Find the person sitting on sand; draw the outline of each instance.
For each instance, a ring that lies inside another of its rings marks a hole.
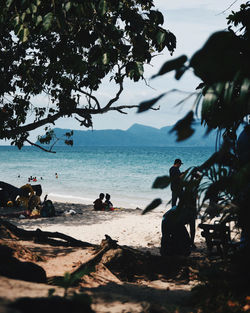
[[[97,199],[93,202],[94,204],[94,210],[99,211],[104,210],[105,206],[103,202],[104,196],[103,192],[102,194],[101,192],[98,199]]]
[[[182,210],[174,206],[163,215],[161,227],[162,231],[161,245],[160,252],[161,256],[166,256],[181,255],[186,256],[190,255],[192,242],[185,226],[185,223],[182,218],[183,213]]]
[[[107,193],[106,193],[104,205],[105,205],[105,209],[108,210],[112,210],[113,206],[113,205],[110,200],[111,196]]]

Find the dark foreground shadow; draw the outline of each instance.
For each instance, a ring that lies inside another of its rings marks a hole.
[[[189,303],[191,296],[191,291],[186,287],[181,286],[173,288],[165,286],[166,287],[162,289],[158,289],[142,285],[141,286],[129,283],[127,283],[120,285],[113,283],[108,283],[107,285],[96,287],[98,288],[81,288],[81,292],[87,292],[91,294],[94,301],[100,299],[107,303],[111,303],[117,301],[124,303],[129,302],[137,303],[142,302],[146,302],[152,304],[169,308],[179,308],[181,305],[182,309],[178,312],[189,312]]]

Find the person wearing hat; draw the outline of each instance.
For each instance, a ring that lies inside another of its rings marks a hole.
[[[181,160],[182,159],[175,159],[174,164],[170,169],[169,171],[170,175],[170,185],[172,193],[172,199],[171,204],[172,202],[172,207],[175,206],[176,206],[177,200],[179,198],[182,191],[181,180],[180,181],[181,175],[184,173],[181,173],[179,167],[183,164]]]

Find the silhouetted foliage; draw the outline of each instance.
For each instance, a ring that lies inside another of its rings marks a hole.
[[[172,33],[161,26],[164,20],[162,13],[154,9],[153,0],[130,0],[126,1],[116,0],[65,1],[9,0],[0,2],[0,81],[0,139],[10,139],[12,144],[21,148],[32,130],[48,124],[52,124],[58,119],[64,117],[75,117],[83,127],[92,127],[92,115],[104,113],[113,110],[124,113],[123,109],[138,107],[131,105],[115,105],[123,90],[123,82],[126,77],[136,82],[144,77],[144,63],[149,63],[154,55],[166,47],[172,54],[176,45],[176,39]],[[96,92],[106,76],[116,83],[117,89],[106,103],[97,99]],[[53,136],[50,129],[46,126],[45,135],[39,137],[41,141],[49,142]],[[33,98],[40,95],[44,95],[43,100]],[[46,94],[49,103],[44,103]],[[65,143],[72,144],[69,140]]]
[[[245,127],[241,140],[236,138],[238,133],[246,123],[246,119],[250,112],[250,2],[241,5],[240,12],[233,12],[227,17],[229,26],[227,31],[220,31],[212,34],[203,47],[199,50],[189,59],[185,55],[166,62],[153,78],[160,76],[171,71],[176,71],[175,79],[180,79],[187,69],[192,69],[195,75],[202,80],[194,93],[190,94],[196,96],[195,104],[196,108],[175,124],[171,132],[177,132],[177,142],[191,137],[194,131],[192,127],[195,113],[201,117],[201,124],[207,127],[207,134],[214,128],[219,132],[217,151],[198,167],[189,169],[183,180],[183,193],[179,205],[191,210],[198,207],[198,211],[207,201],[208,207],[203,217],[213,217],[220,214],[224,217],[227,213],[228,219],[236,217],[236,225],[240,226],[244,243],[249,251],[250,237],[250,219],[249,202],[250,187],[249,130],[249,125]],[[169,176],[157,177],[152,188],[163,188],[169,186]],[[200,178],[194,176],[199,172]],[[196,195],[198,200],[196,204]]]

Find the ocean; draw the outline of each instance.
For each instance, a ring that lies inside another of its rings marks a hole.
[[[192,166],[197,166],[201,164],[214,152],[214,148],[210,147],[97,147],[77,147],[61,146],[56,147],[56,154],[47,153],[34,147],[25,147],[21,150],[11,146],[0,146],[0,153],[1,175],[0,180],[12,184],[17,187],[20,187],[28,182],[28,178],[32,176],[37,178],[37,182],[32,182],[32,184],[41,184],[43,192],[42,199],[47,193],[49,199],[56,201],[77,203],[92,204],[101,192],[111,194],[111,201],[115,207],[134,208],[145,208],[154,198],[161,198],[163,202],[161,208],[165,207],[171,197],[170,189],[152,189],[152,184],[157,176],[168,175],[168,171],[176,158],[180,158],[184,164],[182,165],[181,170],[185,170]]]

